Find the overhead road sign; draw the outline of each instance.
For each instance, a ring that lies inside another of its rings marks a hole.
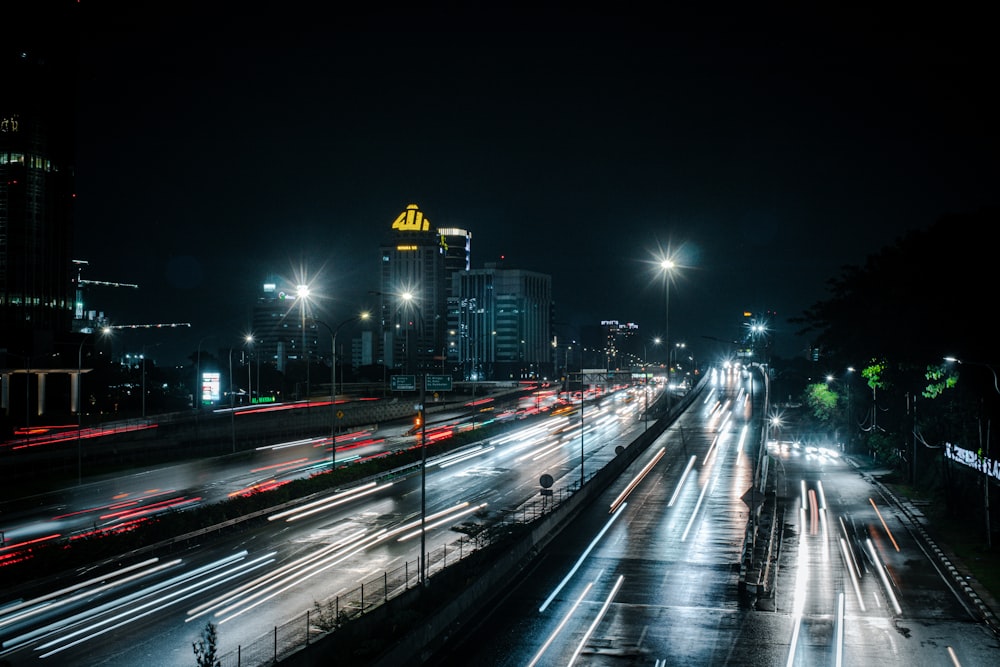
[[[394,391],[416,391],[416,375],[395,375],[391,377],[390,388]]]
[[[453,387],[452,377],[448,375],[425,375],[425,389],[428,391],[452,391]]]

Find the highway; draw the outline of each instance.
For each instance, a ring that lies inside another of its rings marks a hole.
[[[750,415],[749,378],[730,377],[673,424],[628,471],[538,558],[530,572],[507,590],[489,613],[467,628],[430,662],[445,666],[624,665],[908,665],[995,665],[1000,644],[994,632],[976,615],[925,540],[862,467],[830,450],[809,450],[776,440],[769,443],[770,474],[780,512],[772,599],[757,601],[739,593],[738,575],[749,506],[744,500],[754,472],[753,443],[747,438]]]
[[[16,598],[7,593],[0,602],[0,657],[13,665],[44,663],[63,665],[192,665],[192,646],[209,620],[218,625],[220,654],[242,653],[241,665],[255,664],[243,647],[268,642],[275,626],[306,618],[307,611],[383,573],[416,561],[420,551],[421,502],[424,495],[427,551],[431,553],[455,541],[463,524],[490,521],[493,514],[508,512],[538,497],[540,475],[552,474],[556,489],[580,483],[581,464],[594,471],[615,456],[616,445],[633,440],[644,427],[635,388],[610,394],[586,404],[582,434],[578,409],[511,422],[504,435],[465,450],[463,455],[428,455],[425,495],[418,474],[330,494],[325,503],[274,516],[266,523],[167,554],[130,558],[90,570],[70,573]],[[221,460],[179,465],[96,481],[62,495],[60,505],[8,525],[13,535],[40,523],[46,533],[57,520],[63,530],[78,529],[81,515],[90,523],[119,521],[132,499],[140,500],[131,511],[140,512],[159,498],[179,504],[210,502],[280,478],[307,474],[329,458],[329,441],[322,438],[262,447],[251,463]],[[356,435],[362,449],[393,448],[412,436],[386,432]],[[338,440],[338,461],[352,452],[350,439]]]

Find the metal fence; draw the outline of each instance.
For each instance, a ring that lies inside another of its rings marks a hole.
[[[354,590],[315,603],[314,607],[280,625],[276,625],[271,633],[260,637],[248,645],[241,645],[221,655],[219,664],[223,667],[259,667],[273,664],[384,603],[420,585],[420,563],[418,558],[364,582]],[[556,508],[580,488],[578,481],[568,487],[554,490],[552,496],[530,501],[514,510],[508,510],[498,513],[475,535],[462,535],[459,539],[427,553],[427,578],[495,543],[510,526],[530,524]]]

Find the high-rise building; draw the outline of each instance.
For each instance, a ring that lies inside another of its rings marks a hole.
[[[252,310],[252,334],[254,338],[254,350],[259,359],[273,364],[278,371],[285,372],[289,361],[303,363],[307,357],[314,364],[321,358],[317,324],[309,318],[309,312],[306,308],[304,322],[294,286],[284,284],[277,278],[269,277],[262,285],[261,292]]]
[[[627,369],[634,365],[641,364],[644,360],[638,333],[638,324],[613,320],[602,320],[601,325],[605,335],[603,367],[609,370],[620,370]]]
[[[21,3],[24,14],[7,14],[8,27],[0,44],[0,170],[0,348],[26,357],[52,351],[70,334],[74,307],[72,258],[75,139],[75,99],[78,38],[75,31],[78,2],[55,2]]]
[[[456,273],[452,277],[454,298],[449,319],[458,325],[449,328],[449,344],[464,379],[479,380],[484,379],[507,380],[535,379],[553,375],[553,304],[551,296],[551,276],[527,270],[506,269],[496,263],[487,263],[485,268]]]
[[[381,244],[380,273],[380,319],[382,334],[380,349],[381,362],[388,368],[394,368],[406,374],[417,374],[440,371],[444,365],[446,309],[447,300],[446,285],[445,246],[439,233],[416,204],[411,204],[393,220],[388,237]]]

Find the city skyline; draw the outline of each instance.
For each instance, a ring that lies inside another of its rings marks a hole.
[[[88,300],[118,323],[191,323],[154,343],[184,359],[207,334],[235,340],[246,330],[261,277],[273,274],[316,283],[327,318],[336,322],[371,303],[368,292],[378,290],[377,251],[384,225],[407,204],[417,202],[440,227],[470,230],[474,235],[473,268],[502,259],[506,266],[552,275],[556,326],[571,331],[609,318],[635,322],[651,336],[664,332],[664,287],[658,261],[669,253],[679,265],[669,293],[671,336],[693,342],[731,338],[743,312],[770,312],[775,351],[784,357],[807,354],[809,342],[787,321],[827,295],[827,281],[913,230],[925,229],[942,216],[996,205],[996,137],[989,121],[995,109],[980,84],[985,64],[970,16],[879,13],[858,17],[832,11],[682,12],[664,24],[624,12],[540,9],[527,24],[515,13],[499,12],[483,23],[464,9],[360,12],[331,22],[307,6],[268,16],[251,9],[170,7],[153,23],[133,12],[80,2],[73,258],[88,261],[85,278],[138,285],[137,289],[94,289]]]

